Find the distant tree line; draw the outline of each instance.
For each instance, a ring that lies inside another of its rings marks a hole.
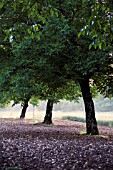
[[[78,102],[62,100],[56,104],[54,104],[53,110],[56,111],[69,112],[84,111],[83,99],[81,97],[78,101]],[[95,111],[100,112],[113,112],[113,98],[109,99],[110,98],[104,98],[104,97],[99,95],[99,96],[93,99],[94,101],[95,107]],[[39,103],[39,104],[37,108],[39,110],[45,110],[45,106],[46,102],[44,101],[40,102]]]

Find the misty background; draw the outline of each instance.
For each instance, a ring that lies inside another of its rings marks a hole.
[[[72,101],[72,102],[64,100],[62,100],[56,104],[54,104],[53,109],[53,111],[70,112],[79,111],[83,111],[84,113],[84,103],[82,98],[79,98],[81,99],[77,102]],[[98,112],[113,112],[113,98],[109,99],[110,98],[104,98],[103,96],[99,95],[98,98],[94,98],[93,100],[95,105],[95,111]],[[0,108],[0,112],[12,110],[15,111],[13,110],[17,111],[21,110],[22,107],[21,104],[18,104],[12,107],[12,105],[11,103],[8,107],[4,108]],[[38,106],[34,107],[37,109],[35,110],[44,111],[46,110],[46,107],[47,101],[39,101]],[[28,109],[31,110],[33,106],[30,103]]]

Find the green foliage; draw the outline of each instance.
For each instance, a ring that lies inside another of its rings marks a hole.
[[[5,108],[9,105],[5,103],[0,103],[0,108],[4,109]]]
[[[30,0],[24,1],[12,1],[8,3],[4,0],[0,5],[2,17],[0,25],[2,32],[0,40],[0,60],[2,61],[1,65],[0,82],[1,101],[8,101],[13,100],[17,103],[23,101],[27,98],[36,98],[42,100],[51,99],[56,102],[63,98],[72,101],[72,100],[77,101],[81,95],[80,88],[78,84],[80,80],[88,77],[95,81],[91,86],[91,88],[94,96],[98,90],[103,91],[104,84],[105,80],[109,80],[105,76],[109,75],[112,73],[110,64],[113,62],[113,57],[109,54],[112,53],[111,43],[112,37],[109,41],[110,22],[112,22],[112,17],[108,19],[106,12],[110,12],[111,8],[110,6],[106,7],[106,3],[102,3],[102,7],[99,2],[93,2],[83,0],[82,3],[80,0],[74,1],[75,0],[68,1],[66,0],[59,3],[56,1],[52,2],[51,0],[41,3],[37,1],[30,2]],[[112,87],[111,80],[110,83],[104,85]],[[105,38],[109,42],[106,44]],[[7,53],[7,58],[5,57]]]
[[[94,45],[94,48],[97,48],[105,50],[107,46],[111,45],[113,39],[112,32],[113,14],[112,16],[113,8],[113,4],[111,0],[105,1],[87,1],[83,0],[82,2],[84,10],[84,12],[87,11],[89,12],[89,18],[84,18],[87,25],[86,30],[88,34],[92,37],[92,40],[93,44],[90,44],[89,48],[93,47]],[[82,35],[84,30],[83,28],[82,31],[78,34],[81,35]]]
[[[34,105],[32,106],[37,106],[38,108],[39,104],[39,99],[36,97],[32,97],[30,100],[30,104]]]

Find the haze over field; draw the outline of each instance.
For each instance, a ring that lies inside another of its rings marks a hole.
[[[54,104],[53,113],[53,119],[60,119],[64,117],[65,116],[67,116],[80,117],[85,119],[85,112],[84,108],[83,101],[84,100],[80,99],[79,103],[72,102],[66,101],[62,101],[56,104]],[[113,99],[104,98],[101,96],[100,98],[94,99],[96,111],[96,116],[97,120],[110,121],[112,121],[113,119]],[[40,101],[38,107],[33,107],[30,103],[27,110],[26,117],[28,119],[39,119],[43,120],[45,114],[46,106],[47,101]],[[21,110],[22,108],[20,104],[18,104],[13,107],[11,106],[5,107],[7,108],[0,109],[0,118],[19,118],[21,113]]]

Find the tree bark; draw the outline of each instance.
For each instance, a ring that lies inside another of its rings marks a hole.
[[[52,124],[52,113],[53,105],[53,101],[49,99],[47,103],[46,112],[43,123],[46,124]]]
[[[88,136],[89,134],[94,135],[99,135],[98,127],[97,126],[97,122],[95,117],[95,113],[94,104],[90,90],[89,82],[89,78],[87,78],[83,80],[80,80],[80,85],[83,97],[85,107],[86,117],[86,129]]]
[[[28,105],[29,98],[28,100],[27,98],[24,102],[24,103],[20,117],[20,119],[24,119],[25,117],[26,112]]]

